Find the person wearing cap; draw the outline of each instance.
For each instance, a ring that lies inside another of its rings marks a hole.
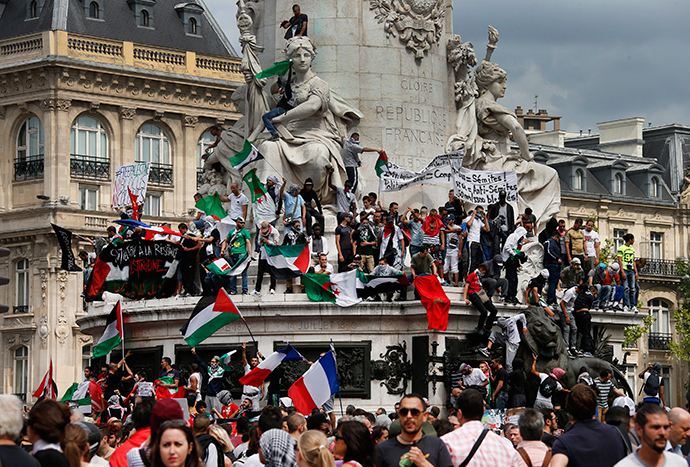
[[[599,308],[603,311],[611,310],[615,312],[617,310],[622,310],[622,302],[625,291],[624,287],[620,285],[622,281],[620,273],[620,267],[618,263],[614,263],[606,269],[604,279],[602,280],[601,293],[602,296],[599,301]]]
[[[537,392],[536,399],[534,403],[534,408],[542,408],[553,409],[552,396],[557,392],[570,392],[561,385],[560,380],[565,374],[565,370],[559,367],[554,368],[551,373],[541,373],[536,370],[537,355],[533,354],[533,361],[531,369],[531,373],[539,378],[540,382],[539,388]]]
[[[606,276],[606,271],[607,267],[605,263],[599,263],[595,268],[591,269],[587,275],[587,282],[592,293],[594,294],[595,298],[592,306],[595,311],[602,308],[609,296],[603,296],[603,287],[602,283]]]
[[[507,295],[508,283],[506,279],[501,277],[501,273],[504,263],[501,255],[495,255],[492,259],[486,262],[488,269],[486,276],[482,278],[483,285],[489,297],[493,296],[496,290],[500,290],[500,300],[505,301]]]
[[[453,274],[453,283],[454,287],[458,287],[459,277],[459,267],[458,265],[461,255],[464,238],[462,237],[463,231],[460,227],[455,224],[455,215],[451,213],[446,216],[447,225],[445,231],[445,244],[446,248],[443,269],[444,275],[446,275],[446,281],[450,282],[450,274]]]
[[[347,266],[351,270],[358,270],[361,272],[366,272],[365,264],[363,263],[363,259],[361,255],[356,253],[353,257],[353,262]]]
[[[260,295],[264,274],[268,272],[270,280],[270,293],[274,295],[276,286],[276,280],[268,265],[267,258],[267,254],[264,248],[261,247],[265,245],[278,246],[280,239],[280,235],[277,229],[267,221],[263,221],[258,236],[258,241],[260,248],[257,276],[253,295]]]
[[[316,220],[316,224],[320,225],[323,232],[324,227],[324,219],[322,207],[317,193],[313,188],[314,184],[312,178],[307,178],[304,183],[304,185],[300,192],[300,195],[304,201],[305,205],[305,224],[308,235],[312,235],[313,229],[312,218]]]
[[[653,364],[649,364],[638,376],[643,380],[643,393],[644,397],[643,402],[661,403],[662,407],[666,407],[664,384],[664,381],[662,373],[662,365],[658,361]]]
[[[336,187],[332,182],[332,175],[334,171],[334,167],[327,167],[327,182],[329,187],[336,192],[337,217],[341,219],[341,215],[348,214],[350,215],[350,221],[352,220],[352,216],[356,211],[356,199],[353,193],[352,184],[350,180],[345,181],[344,188]]]
[[[243,259],[244,255],[252,256],[251,244],[250,240],[251,236],[249,232],[245,227],[245,220],[242,216],[235,219],[236,228],[228,233],[227,237],[223,242],[221,246],[221,255],[228,251],[226,259],[231,266],[233,266]],[[248,267],[246,267],[242,273],[242,294],[248,294]],[[228,281],[231,295],[237,294],[237,276],[231,276]]]
[[[496,323],[501,327],[501,331],[492,331],[486,347],[479,350],[482,355],[488,359],[491,355],[491,350],[494,344],[505,347],[506,356],[505,363],[507,373],[511,372],[513,368],[513,364],[521,339],[517,324],[521,324],[523,335],[528,333],[527,326],[527,320],[524,314],[522,313],[506,318],[502,317],[497,319]]]
[[[459,370],[462,376],[458,384],[461,390],[472,388],[478,390],[483,396],[487,396],[488,390],[489,380],[485,373],[479,368],[472,368],[472,366],[466,363],[462,363],[459,368]]]
[[[561,271],[560,284],[559,284],[562,289],[568,289],[584,282],[585,274],[582,268],[581,262],[579,258],[575,257],[570,261],[570,265],[565,267]]]
[[[349,266],[352,262],[355,253],[356,247],[355,243],[353,241],[353,230],[350,225],[351,221],[351,214],[348,212],[341,212],[337,214],[340,222],[335,231],[336,245],[338,253],[338,272],[345,272],[349,270]]]

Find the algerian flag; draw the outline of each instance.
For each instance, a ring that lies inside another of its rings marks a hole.
[[[307,279],[303,281],[308,298],[312,301],[321,301],[334,303],[342,307],[348,307],[356,304],[362,301],[357,295],[357,270],[353,270],[348,272],[333,274],[313,274],[309,273],[302,276]]]
[[[200,200],[195,204],[196,208],[204,212],[208,215],[214,216],[220,219],[227,217],[227,214],[225,210],[222,206],[222,203],[219,196],[217,192],[213,194],[215,195],[205,197]]]
[[[375,169],[377,176],[381,177],[381,173],[389,172],[388,162],[389,163],[386,153],[384,151],[380,151],[379,156],[375,164]]]
[[[97,358],[108,354],[117,346],[122,342],[123,335],[122,316],[120,302],[119,300],[113,309],[107,319],[105,328],[102,336],[94,348],[92,358]]]
[[[261,79],[266,78],[273,76],[283,76],[289,70],[292,60],[284,60],[286,61],[275,62],[274,65],[262,71],[255,75],[257,79]]]
[[[247,269],[252,259],[246,252],[238,260],[233,267],[223,258],[219,258],[213,261],[206,266],[208,270],[217,275],[239,276]]]
[[[229,162],[235,169],[240,170],[248,164],[264,158],[259,152],[257,148],[251,143],[246,139],[242,150],[233,156],[229,158]]]
[[[85,381],[81,383],[74,383],[66,392],[62,397],[61,402],[71,402],[76,403],[82,413],[88,414],[92,412],[91,399],[89,391],[91,381]]]
[[[209,296],[205,296],[200,299],[188,321],[180,330],[185,340],[190,347],[195,347],[226,325],[242,317],[240,312],[235,305],[225,289],[221,288],[218,293],[217,297]]]

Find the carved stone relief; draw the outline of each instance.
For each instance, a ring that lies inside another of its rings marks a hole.
[[[385,354],[379,354],[383,360],[372,360],[371,365],[371,379],[382,380],[381,385],[387,388],[388,394],[397,395],[406,393],[408,381],[412,375],[412,368],[408,358],[405,340],[401,345],[399,344],[390,346],[386,346],[387,350]]]
[[[42,315],[39,322],[38,330],[38,334],[41,340],[41,346],[46,347],[47,340],[50,330],[48,324],[48,320],[46,315]]]
[[[41,297],[42,303],[45,307],[46,304],[47,296],[47,283],[48,277],[47,273],[45,269],[41,269],[40,271],[41,289]]]
[[[195,127],[198,122],[198,118],[197,116],[185,115],[184,118],[184,122],[185,126],[190,127]]]
[[[133,119],[136,114],[137,110],[136,108],[121,107],[120,110],[120,115],[122,119],[131,120]]]

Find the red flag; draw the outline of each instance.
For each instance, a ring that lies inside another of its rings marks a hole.
[[[49,368],[36,392],[32,396],[42,399],[57,399],[57,387],[54,381],[53,376],[53,369],[52,358],[50,362]]]
[[[132,193],[129,187],[127,187],[133,210],[132,219],[138,221],[140,220],[139,205],[137,201],[138,197],[137,195],[132,194]]]
[[[421,298],[421,301],[427,312],[428,324],[428,329],[435,329],[443,331],[447,330],[450,304],[450,300],[445,293],[439,281],[437,276],[430,275],[428,276],[417,276],[414,281],[415,287]]]
[[[89,394],[91,398],[91,404],[93,413],[99,413],[105,410],[107,407],[104,397],[103,391],[100,385],[96,381],[91,381],[89,387]]]

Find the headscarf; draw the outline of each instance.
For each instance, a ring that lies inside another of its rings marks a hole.
[[[108,405],[111,407],[117,408],[121,408],[120,403],[120,397],[117,395],[112,395],[108,400]]]
[[[560,380],[565,374],[565,370],[559,367],[555,367],[550,375],[556,379],[556,380],[560,381]]]
[[[468,364],[466,363],[462,363],[459,368],[459,371],[462,372],[467,370],[472,371],[472,367]]]
[[[280,188],[282,185],[282,181],[275,175],[270,175],[267,177],[267,181],[269,180],[273,182],[276,190],[280,190]]]
[[[523,238],[527,233],[526,229],[521,226],[516,228],[514,232],[509,235],[506,240],[505,243],[502,256],[504,261],[507,261],[512,254],[514,250],[518,249],[518,244],[521,238]]]
[[[217,393],[217,397],[221,403],[225,406],[229,405],[233,403],[233,398],[231,394],[228,390],[223,390]]]
[[[211,362],[208,366],[208,371],[209,375],[216,375],[221,369],[221,365],[219,364],[215,364]],[[215,360],[220,361],[220,357],[216,356],[214,356],[212,360]]]
[[[266,467],[297,467],[295,455],[295,449],[296,441],[284,430],[274,428],[263,433],[259,441],[261,451],[265,460]]]

